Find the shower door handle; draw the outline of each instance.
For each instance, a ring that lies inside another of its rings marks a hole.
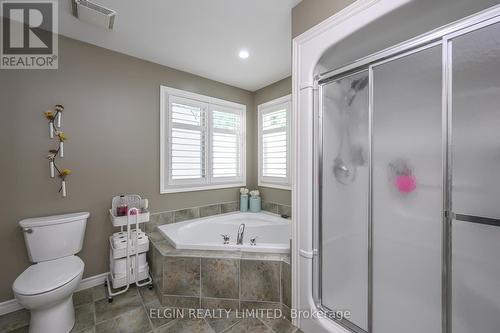
[[[467,222],[482,224],[487,225],[500,227],[500,219],[478,216],[462,214],[458,214],[451,212],[449,213],[447,217],[460,221]]]

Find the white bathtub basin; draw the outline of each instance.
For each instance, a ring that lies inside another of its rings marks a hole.
[[[177,223],[159,226],[158,228],[161,234],[177,249],[210,250],[228,250],[252,252],[285,253],[289,252],[289,243],[291,236],[291,224],[290,220],[282,218],[277,215],[264,212],[258,213],[244,213],[236,212],[195,219]],[[236,241],[238,228],[243,222],[246,225],[242,245],[236,245]],[[223,244],[223,240],[221,234],[227,234],[230,238],[230,244]],[[250,245],[250,238],[257,237],[256,246]]]

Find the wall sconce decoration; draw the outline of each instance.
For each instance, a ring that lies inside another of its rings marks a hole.
[[[66,189],[66,177],[71,174],[71,170],[69,169],[63,169],[60,173],[59,177],[61,178],[61,187],[59,191],[61,192],[63,197],[66,197],[67,194]]]
[[[59,104],[54,106],[54,110],[49,110],[43,113],[45,117],[49,122],[49,136],[52,140],[56,136],[59,141],[59,145],[58,149],[53,149],[49,150],[49,153],[46,158],[48,159],[49,163],[50,174],[50,178],[55,178],[55,172],[57,171],[58,175],[61,180],[61,186],[59,190],[63,198],[67,196],[66,183],[66,177],[70,175],[73,172],[69,169],[62,169],[62,170],[57,167],[56,160],[57,157],[64,158],[64,143],[67,139],[66,134],[61,130],[62,124],[62,112],[64,111],[64,107]]]

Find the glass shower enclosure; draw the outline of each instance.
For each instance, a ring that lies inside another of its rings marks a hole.
[[[314,295],[317,306],[328,312],[349,311],[349,318],[331,318],[352,332],[387,333],[496,333],[500,331],[500,162],[500,11],[493,11],[473,17],[321,75],[317,80],[316,154],[315,163],[317,178],[315,217]]]

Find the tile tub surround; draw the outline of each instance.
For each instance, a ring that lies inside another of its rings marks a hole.
[[[191,219],[210,216],[232,212],[239,211],[239,203],[235,201],[236,202],[226,202],[197,207],[193,207],[170,211],[154,213],[151,214],[150,222],[145,224],[145,231],[149,233],[155,231],[157,226],[167,224],[185,221]]]
[[[151,243],[149,254],[149,260],[156,293],[163,306],[194,308],[204,307],[213,308],[239,309],[250,304],[259,308],[279,308],[285,314],[290,312],[291,289],[290,262],[288,254],[247,253],[236,251],[176,250],[168,241],[163,240]]]
[[[74,293],[75,323],[71,333],[179,333],[183,332],[190,333],[202,332],[213,333],[265,332],[270,333],[295,333],[302,332],[286,320],[259,318],[240,319],[234,315],[227,318],[159,318],[149,314],[163,312],[166,308],[162,306],[154,290],[150,290],[145,287],[138,288],[133,286],[125,293],[115,297],[112,303],[107,302],[105,287],[101,285]],[[0,316],[0,333],[28,333],[30,315],[28,311],[24,309]],[[212,303],[203,304],[203,308],[220,308],[224,303]],[[245,308],[261,306],[253,304],[245,304]]]
[[[287,215],[289,219],[290,217],[291,219],[291,206],[287,205],[280,204],[275,202],[262,200],[262,210],[282,216],[283,215]]]
[[[157,226],[161,225],[174,223],[202,217],[206,217],[221,214],[239,211],[239,202],[233,201],[235,202],[226,202],[204,206],[187,208],[173,211],[160,212],[151,214],[151,221],[145,224],[145,231],[149,233],[155,231]],[[291,206],[268,201],[262,201],[262,210],[280,215],[286,214],[285,215],[291,216]]]

